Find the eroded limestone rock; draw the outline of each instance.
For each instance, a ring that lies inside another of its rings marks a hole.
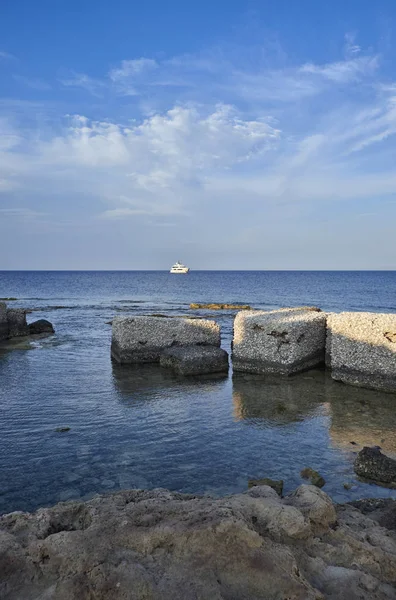
[[[29,333],[29,331],[26,319],[26,310],[21,308],[17,308],[13,309],[7,309],[8,333],[8,337],[12,338],[13,337],[27,336]]]
[[[8,329],[7,312],[7,308],[5,303],[4,302],[0,302],[0,341],[3,340],[7,339],[8,335]]]
[[[393,392],[396,392],[396,314],[388,314],[343,312],[339,314],[329,314],[327,320],[326,363],[331,369],[332,378],[348,384]]]
[[[140,363],[159,362],[161,353],[165,349],[170,347],[202,345],[220,347],[220,328],[215,321],[207,320],[194,320],[186,318],[176,318],[140,316],[133,317],[114,317],[112,325],[112,343],[111,350],[112,356],[118,363]]]
[[[283,500],[268,486],[260,486],[241,494],[217,499],[172,493],[166,490],[133,490],[97,497],[87,502],[67,502],[33,513],[11,513],[0,518],[0,597],[5,600],[92,600],[225,600],[276,600],[289,598],[295,600],[396,600],[396,532],[384,528],[369,514],[363,514],[355,507],[347,505],[335,507],[325,493],[312,486],[302,486]]]
[[[253,311],[239,312],[236,316],[234,323],[233,354],[233,366],[235,371],[242,371],[254,373],[276,373],[288,375],[302,371],[324,362],[325,354],[326,322],[326,315],[317,309],[308,307],[297,308],[268,311]]]

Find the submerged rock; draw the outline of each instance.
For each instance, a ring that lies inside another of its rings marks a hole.
[[[396,600],[396,539],[393,532],[379,526],[378,522],[349,504],[336,507],[325,493],[312,486],[302,486],[283,500],[268,486],[253,488],[245,493],[218,499],[173,493],[166,490],[133,490],[95,497],[87,502],[73,501],[40,510],[33,514],[17,512],[0,517],[0,597],[9,600],[35,600],[42,598],[61,600],[223,600],[277,600],[289,598],[295,600]],[[62,494],[63,499],[77,493],[78,489],[67,489]]]
[[[46,333],[50,334],[55,332],[53,325],[48,321],[45,319],[41,319],[29,324],[29,334],[33,335]]]
[[[213,346],[192,346],[188,347],[173,347],[165,350],[161,353],[160,360],[160,366],[170,368],[183,375],[196,375],[200,374],[228,372],[229,367],[228,360],[228,355],[226,351],[220,348]]]
[[[275,490],[279,496],[282,496],[283,490],[284,480],[273,480],[269,478],[262,478],[260,479],[252,479],[248,481],[248,487],[249,489],[256,486],[268,486]]]
[[[210,303],[206,304],[194,303],[190,303],[190,309],[198,309],[221,310],[252,310],[252,307],[249,305],[229,304],[219,303]]]
[[[318,472],[313,469],[309,467],[303,469],[300,473],[301,477],[305,479],[309,479],[312,485],[317,486],[315,487],[321,488],[326,484],[325,480]]]
[[[355,473],[361,477],[385,484],[391,487],[396,487],[396,460],[392,459],[381,453],[380,447],[364,447],[358,454],[355,460],[354,467]]]

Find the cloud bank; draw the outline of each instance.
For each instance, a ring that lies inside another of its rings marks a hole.
[[[377,239],[380,214],[395,215],[396,173],[394,168],[396,121],[396,83],[382,72],[382,57],[372,52],[363,52],[354,35],[347,34],[341,55],[332,62],[272,63],[261,49],[254,48],[248,53],[212,51],[163,59],[156,57],[126,57],[99,77],[73,71],[50,82],[13,73],[14,78],[21,86],[43,95],[39,109],[28,97],[15,104],[0,100],[0,228],[9,228],[13,219],[19,232],[27,222],[29,230],[52,228],[78,231],[84,227],[98,235],[119,236],[120,231],[131,233],[130,250],[134,252],[133,238],[154,248],[144,267],[156,267],[154,252],[163,244],[167,261],[179,244],[190,259],[203,269],[214,252],[216,268],[238,268],[238,256],[249,256],[251,268],[266,268],[269,264],[258,256],[270,252],[280,234],[288,236],[286,256],[278,261],[271,259],[269,267],[297,268],[302,235],[309,253],[318,244],[318,232],[333,227],[346,245],[348,236],[360,253],[351,251],[350,267],[360,267],[361,247],[368,230],[363,218],[368,214]],[[329,239],[326,254],[321,257],[323,268],[331,267]],[[378,256],[377,267],[385,267],[386,251]],[[66,93],[69,105],[78,107],[79,111],[64,111]],[[307,259],[300,268],[321,266]],[[228,258],[220,254],[227,243]],[[221,232],[213,225],[221,222]]]

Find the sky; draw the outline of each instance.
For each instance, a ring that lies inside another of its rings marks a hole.
[[[178,258],[194,269],[396,269],[396,3],[392,0],[298,0],[210,0],[144,0],[1,0],[0,5],[0,269],[168,269]]]

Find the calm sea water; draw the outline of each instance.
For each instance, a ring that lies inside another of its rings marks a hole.
[[[150,314],[191,315],[190,302],[241,302],[259,309],[312,304],[327,310],[396,311],[396,272],[194,272],[184,277],[161,272],[0,272],[0,297],[17,297],[9,306],[30,308],[29,321],[45,317],[54,323],[56,335],[36,342],[19,344],[0,350],[0,512],[28,510],[73,498],[90,498],[96,493],[135,487],[164,487],[185,492],[221,495],[245,490],[249,478],[270,477],[284,479],[287,491],[302,483],[298,472],[307,465],[316,469],[327,479],[325,489],[337,502],[367,496],[396,496],[396,491],[358,482],[353,472],[354,453],[364,444],[378,444],[389,454],[396,455],[396,396],[348,387],[332,381],[324,371],[316,370],[288,379],[252,376],[180,378],[154,365],[135,367],[113,365],[110,359],[111,319],[115,314]],[[217,320],[222,328],[223,346],[229,350],[234,313],[194,312]],[[56,427],[71,427],[67,433],[56,432]],[[342,484],[351,483],[353,487],[347,491]]]

